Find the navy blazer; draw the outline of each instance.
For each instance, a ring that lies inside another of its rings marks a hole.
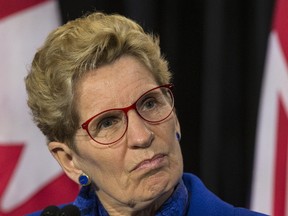
[[[161,216],[165,215],[170,216],[235,216],[265,216],[265,214],[260,213],[249,210],[245,208],[236,207],[222,200],[206,188],[202,182],[197,176],[188,173],[184,173],[181,181],[170,198],[165,202],[161,208],[156,214],[156,216]],[[86,216],[104,216],[108,215],[108,214],[95,194],[94,190],[89,189],[89,187],[83,187],[80,192],[78,196],[73,204],[77,206],[81,210],[81,215]],[[39,211],[28,215],[31,216],[40,216],[42,211]]]
[[[190,199],[189,204],[190,202],[188,209],[187,216],[264,216],[265,214],[254,212],[244,208],[235,207],[225,202],[219,198],[214,194],[206,188],[199,178],[194,175],[190,174],[184,173],[183,178],[184,183],[188,191]]]

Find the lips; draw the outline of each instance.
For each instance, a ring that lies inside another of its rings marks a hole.
[[[155,168],[153,169],[160,167],[163,163],[165,159],[165,156],[167,155],[162,154],[158,154],[154,156],[150,159],[146,159],[137,164],[132,170],[132,171],[146,169],[151,169]]]

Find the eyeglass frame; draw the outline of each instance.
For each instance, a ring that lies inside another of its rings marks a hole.
[[[115,108],[109,109],[102,111],[91,117],[83,123],[81,125],[79,129],[81,128],[85,130],[91,139],[95,142],[102,145],[110,145],[115,143],[122,139],[123,137],[126,133],[128,128],[128,122],[129,124],[127,112],[128,113],[131,110],[135,110],[139,117],[145,121],[147,122],[156,124],[161,122],[168,118],[170,116],[174,109],[174,103],[175,105],[174,96],[172,90],[174,86],[172,83],[168,83],[170,84],[166,84],[155,87],[147,91],[140,95],[136,101],[130,105],[126,107],[120,108]],[[112,111],[114,110],[118,110],[123,111],[127,120],[126,128],[125,129],[123,133],[119,138],[112,142],[106,143],[100,142],[94,139],[92,135],[90,133],[88,127],[90,122],[96,117],[106,112]],[[168,89],[168,91],[171,97],[171,99],[173,103],[172,104],[170,113],[164,118],[160,120],[156,121],[147,120],[138,112],[137,107],[136,105],[141,98],[146,94],[154,90],[159,88],[163,88],[163,87]]]

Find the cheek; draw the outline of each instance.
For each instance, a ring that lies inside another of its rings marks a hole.
[[[79,166],[85,173],[91,177],[93,182],[100,188],[105,188],[107,184],[111,187],[110,183],[116,184],[115,182],[119,181],[120,177],[122,177],[125,172],[124,166],[125,152],[125,145],[122,143],[120,143],[115,145],[102,147],[99,148],[94,146],[90,147],[82,148],[79,153],[78,162]]]
[[[170,143],[168,144],[175,148],[175,144],[179,145],[179,140],[178,142],[176,134],[178,131],[178,133],[180,132],[180,128],[176,117],[174,114],[173,117],[163,124],[159,124],[157,129],[158,131],[158,136],[159,138],[164,140],[165,143]]]
[[[172,158],[174,164],[179,168],[176,169],[179,169],[182,173],[183,169],[183,159],[181,149],[179,143],[175,143],[172,155],[173,155]]]
[[[180,132],[178,121],[176,121],[176,117],[172,120],[175,120],[175,124],[170,125],[170,127],[168,127],[166,131],[167,131],[165,135],[165,133],[162,135],[167,137],[166,138],[165,143],[170,146],[169,147],[171,158],[172,167],[174,165],[177,170],[177,168],[182,171],[183,167],[183,159],[182,154],[181,147],[176,135],[177,132]]]
[[[165,125],[161,125],[161,123],[157,129],[157,134],[159,141],[159,143],[162,143],[157,147],[160,148],[165,149],[169,152],[170,158],[170,165],[172,169],[177,169],[182,170],[183,164],[182,154],[180,144],[178,140],[177,139],[176,132],[179,132],[180,128],[179,128],[177,123],[176,118],[172,118],[168,121],[167,121]]]
[[[94,178],[93,179],[93,180],[104,177],[108,173],[114,173],[120,170],[121,166],[123,163],[121,160],[122,155],[121,155],[120,151],[121,150],[117,151],[119,149],[113,149],[107,146],[103,147],[105,146],[99,148],[94,146],[94,144],[87,145],[87,144],[86,143],[85,148],[80,148],[79,150],[79,154],[75,162],[77,165],[79,169],[80,169],[88,175]]]

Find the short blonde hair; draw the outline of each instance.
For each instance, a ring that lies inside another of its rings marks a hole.
[[[28,97],[28,105],[32,111],[34,121],[49,141],[57,141],[66,143],[71,148],[76,149],[73,142],[76,131],[79,127],[79,116],[75,104],[75,86],[77,82],[83,74],[107,64],[109,64],[124,55],[130,55],[135,57],[143,63],[153,74],[157,83],[162,84],[170,82],[171,77],[171,73],[168,68],[168,64],[161,54],[159,44],[158,38],[151,34],[145,33],[141,26],[132,20],[117,14],[108,15],[103,13],[96,12],[84,17],[71,21],[55,30],[49,34],[43,46],[36,53],[33,60],[30,71],[25,80]]]

